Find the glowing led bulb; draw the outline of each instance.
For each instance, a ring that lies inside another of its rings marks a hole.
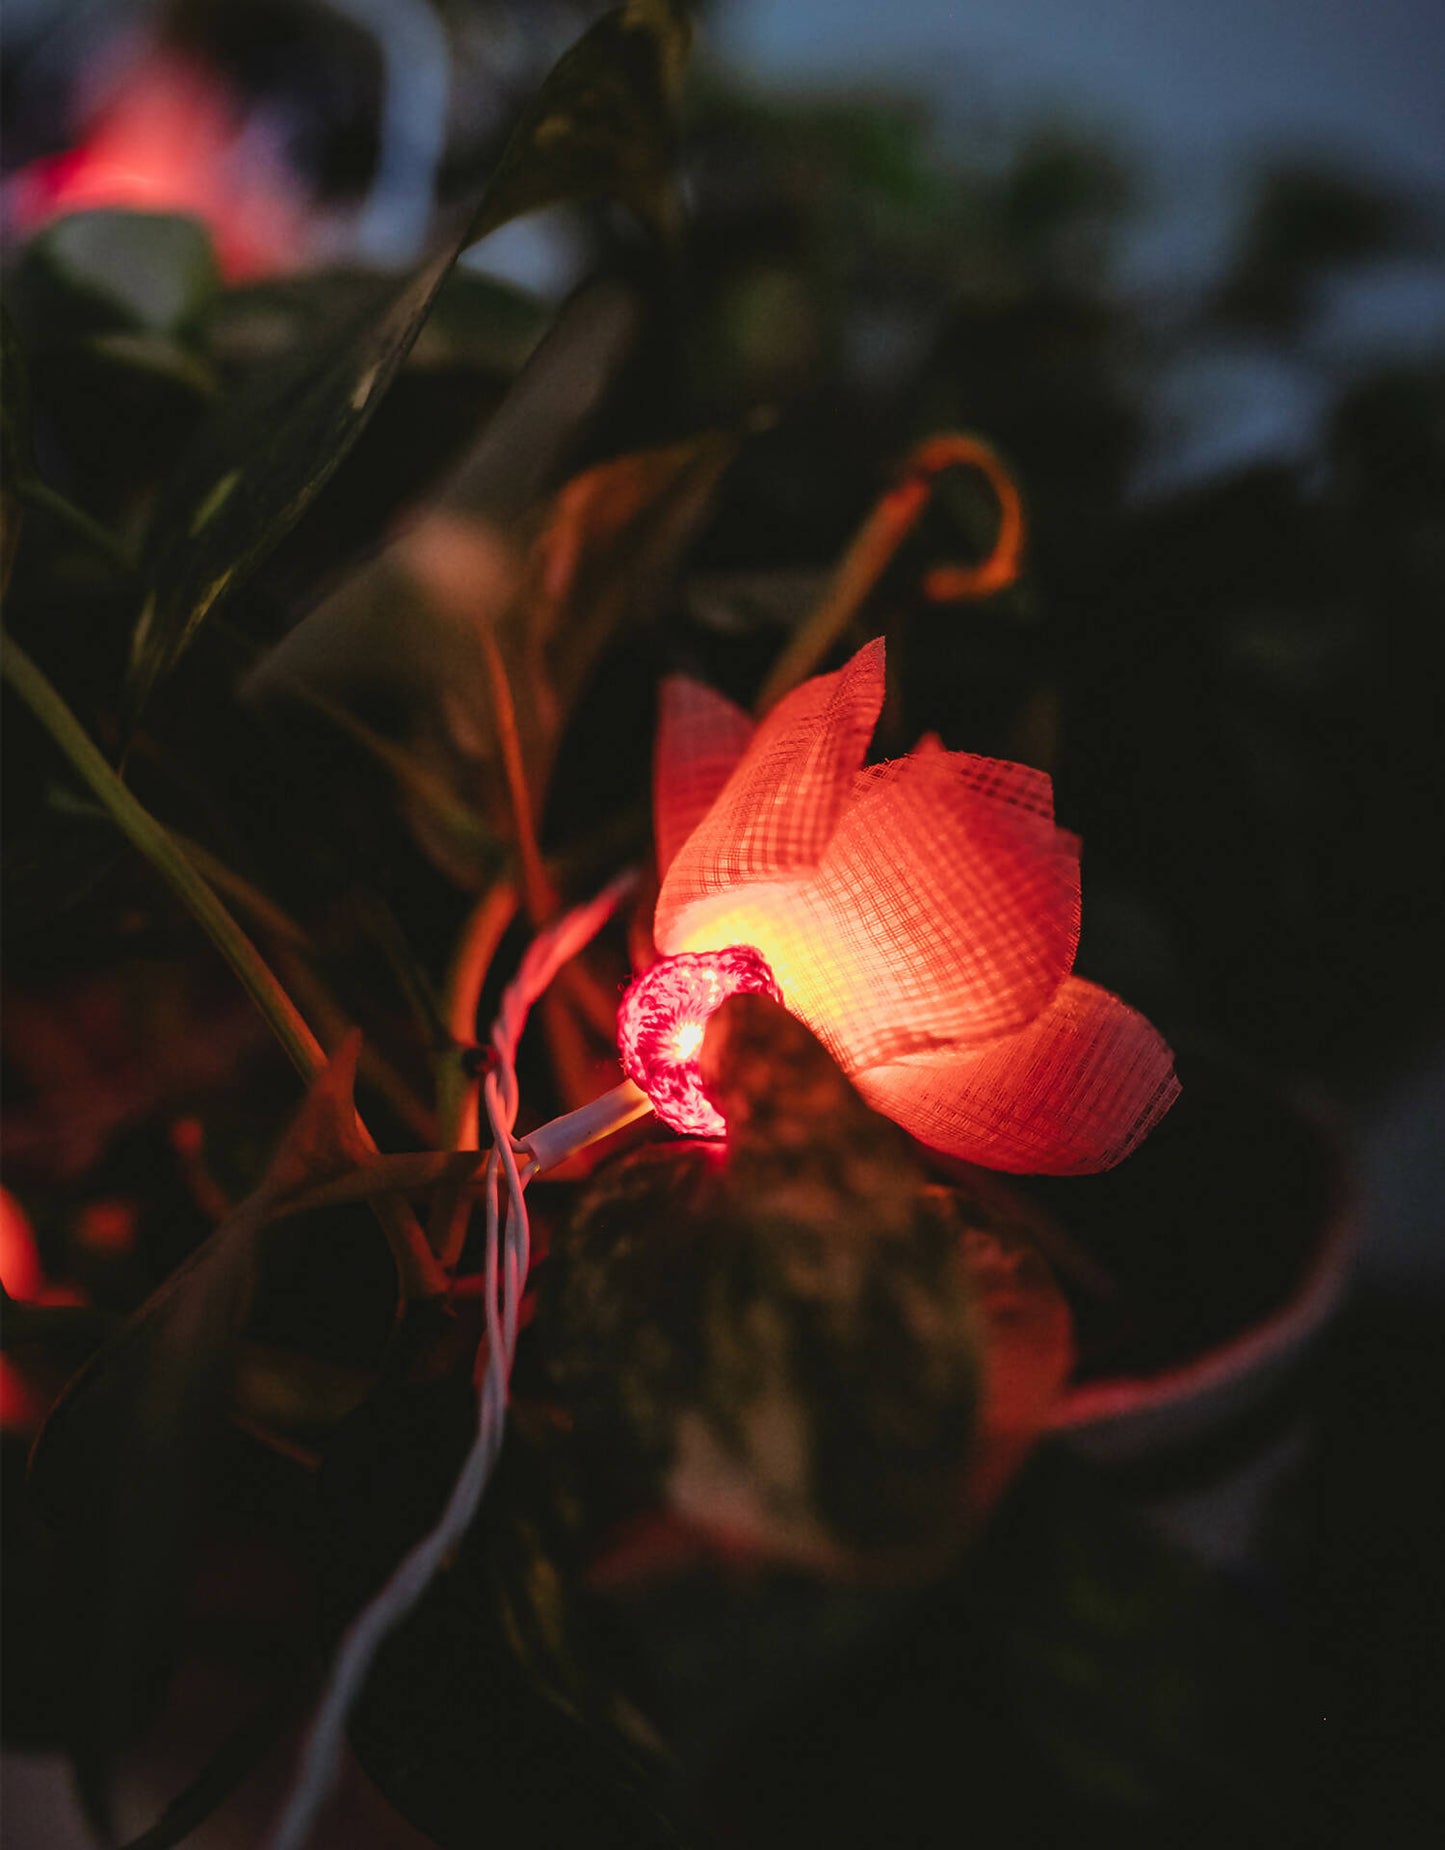
[[[705,1030],[705,1023],[698,1020],[690,1020],[679,1023],[673,1033],[671,1050],[674,1058],[681,1062],[691,1060],[700,1050]]]
[[[698,1061],[708,1019],[728,996],[739,993],[764,993],[781,1002],[780,990],[764,957],[752,946],[738,945],[723,950],[666,957],[637,978],[625,994],[618,1014],[618,1038],[624,1072],[648,1095],[658,1116],[671,1127],[689,1135],[722,1136],[727,1126],[703,1092]]]

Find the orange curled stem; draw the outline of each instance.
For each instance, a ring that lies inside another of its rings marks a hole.
[[[1025,524],[1021,499],[1010,474],[993,449],[980,439],[959,433],[948,433],[926,440],[911,453],[900,482],[879,500],[844,554],[821,601],[797,631],[772,668],[754,706],[759,718],[811,673],[855,617],[928,506],[938,475],[957,467],[975,468],[985,475],[999,502],[1000,525],[989,557],[977,565],[935,567],[925,576],[923,590],[930,602],[950,602],[986,596],[1013,583],[1020,573],[1025,537]]]
[[[928,440],[913,454],[912,467],[931,479],[951,468],[972,467],[984,475],[999,505],[999,523],[991,555],[977,565],[933,567],[924,577],[923,592],[928,601],[946,603],[986,597],[1015,583],[1021,573],[1026,534],[1022,500],[1013,478],[995,451],[980,439],[960,434],[948,434]]]
[[[776,661],[756,701],[755,712],[759,718],[809,675],[848,626],[925,510],[932,491],[928,482],[911,471],[902,482],[885,494],[872,510],[840,561],[821,602],[805,620]]]

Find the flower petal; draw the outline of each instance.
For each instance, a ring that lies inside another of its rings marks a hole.
[[[753,883],[813,870],[825,850],[877,722],[884,695],[884,650],[881,638],[865,646],[841,671],[805,681],[761,721],[745,754],[709,812],[677,852],[663,880],[655,921],[655,940],[665,953],[678,949],[678,921],[686,908]]]
[[[659,875],[665,874],[680,848],[708,812],[747,749],[756,727],[746,711],[706,684],[686,676],[674,675],[664,678],[659,691],[659,716],[653,775],[654,832]]]
[[[836,965],[836,998],[829,1026],[850,1069],[876,1065],[918,1049],[977,1044],[1017,1032],[1047,1007],[1071,968],[1078,940],[1080,905],[1077,842],[1039,811],[1048,801],[1048,780],[1033,772],[1016,782],[1026,804],[1003,793],[996,771],[1016,769],[943,751],[936,739],[926,739],[909,755],[861,775],[815,877],[815,953]],[[792,1006],[786,978],[778,975]]]
[[[1024,764],[967,753],[952,753],[951,757],[965,786],[976,795],[1041,818],[1051,824],[1054,819],[1052,780],[1047,773]]]
[[[1050,1008],[1025,1030],[974,1051],[911,1055],[852,1075],[865,1099],[926,1144],[986,1167],[1013,1172],[1084,1174],[1112,1167],[1133,1151],[1166,1113],[1179,1092],[1170,1049],[1146,1019],[1110,993],[1073,976],[1063,984]]]

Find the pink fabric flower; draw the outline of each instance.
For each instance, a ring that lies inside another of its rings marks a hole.
[[[1112,994],[1071,974],[1079,930],[1079,841],[1054,824],[1050,778],[1025,766],[946,750],[931,736],[903,758],[864,767],[885,690],[882,640],[868,644],[843,669],[800,685],[757,725],[722,695],[681,676],[663,683],[653,802],[661,884],[653,931],[658,949],[669,956],[752,944],[766,957],[789,1008],[814,1030],[869,1102],[927,1145],[986,1167],[1014,1172],[1085,1173],[1111,1167],[1134,1149],[1168,1110],[1178,1092],[1170,1049],[1147,1020]]]

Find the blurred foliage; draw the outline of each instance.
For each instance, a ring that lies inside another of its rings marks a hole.
[[[1266,173],[1260,185],[1230,273],[1219,290],[1217,310],[1227,319],[1275,333],[1296,333],[1308,316],[1311,291],[1329,275],[1419,241],[1423,231],[1403,202],[1347,174],[1308,167],[1281,166]]]
[[[972,168],[946,158],[928,114],[908,100],[759,98],[704,66],[675,110],[686,34],[680,8],[646,3],[594,25],[530,103],[546,63],[596,8],[524,9],[494,42],[497,9],[448,0],[458,99],[430,253],[399,275],[349,261],[228,284],[200,224],[165,214],[93,210],[56,221],[6,257],[3,524],[6,624],[252,932],[330,1048],[365,1030],[357,1094],[385,1151],[433,1141],[438,1064],[467,1055],[444,1022],[456,941],[480,892],[521,874],[535,832],[545,888],[572,898],[644,844],[654,686],[679,665],[748,700],[915,441],[960,426],[1007,457],[1028,507],[1028,569],[1019,584],[962,610],[927,603],[926,570],[987,555],[998,510],[981,480],[947,480],[861,615],[890,639],[889,748],[934,728],[948,744],[1053,768],[1063,820],[1088,841],[1083,971],[1127,995],[1195,1056],[1177,1116],[1116,1176],[1037,1189],[1107,1290],[1070,1289],[1085,1368],[1167,1366],[1260,1321],[1292,1293],[1333,1197],[1328,1151],[1278,1100],[1280,1073],[1367,1098],[1440,1029],[1445,865],[1432,849],[1445,808],[1445,350],[1343,359],[1315,334],[1326,295],[1398,261],[1439,262],[1438,219],[1356,177],[1288,167],[1261,174],[1216,287],[1159,309],[1126,296],[1116,267],[1139,183],[1109,148],[1045,131]],[[578,1508],[549,1507],[547,1397],[560,1381],[631,1437],[662,1375],[705,1369],[695,1335],[597,1328],[634,1250],[603,1244],[559,1355],[523,1354],[535,1400],[467,1562],[392,1645],[356,1737],[387,1790],[442,1841],[469,1840],[479,1780],[501,1842],[523,1842],[545,1802],[558,1834],[661,1844],[732,1827],[737,1841],[870,1840],[950,1799],[990,1842],[1236,1840],[1245,1816],[1282,1836],[1310,1677],[1246,1603],[1151,1542],[1084,1470],[1046,1461],[956,1573],[914,1602],[775,1575],[744,1585],[709,1564],[611,1609],[587,1596],[587,1674],[568,1684],[560,1570]],[[128,1316],[64,1402],[38,1457],[52,1517],[57,1479],[87,1601],[62,1649],[28,1616],[12,1730],[82,1749],[97,1812],[104,1762],[159,1698],[201,1506],[263,1480],[295,1532],[318,1520],[332,1541],[316,1595],[334,1633],[436,1506],[463,1441],[476,1302],[400,1321],[385,1246],[355,1205],[330,1200],[261,1239],[268,1157],[295,1103],[292,1082],[188,920],[127,853],[28,714],[6,697],[6,1169],[60,1302],[9,1309],[23,1427],[4,1454],[13,1481],[37,1406]],[[176,41],[223,62],[243,94],[283,93],[303,131],[293,152],[320,197],[360,199],[376,167],[377,48],[318,7],[167,7]],[[1309,370],[1327,412],[1308,454],[1148,488],[1164,382],[1194,357],[1245,352]],[[762,1696],[817,1644],[827,1669],[796,1702],[742,1717],[718,1761],[680,1772],[625,1709],[714,1670]],[[524,1057],[525,1110],[539,1118],[612,1068],[598,1021],[625,968],[614,938]],[[584,278],[559,303],[455,262],[488,229],[545,205]],[[9,74],[16,156],[45,152],[44,64]],[[58,1607],[46,1535],[21,1534],[18,1574],[38,1613]],[[558,1249],[589,1235],[557,1187]],[[554,1270],[540,1328],[568,1326]],[[648,1209],[668,1239],[677,1178]],[[828,1495],[869,1499],[845,1470]]]

